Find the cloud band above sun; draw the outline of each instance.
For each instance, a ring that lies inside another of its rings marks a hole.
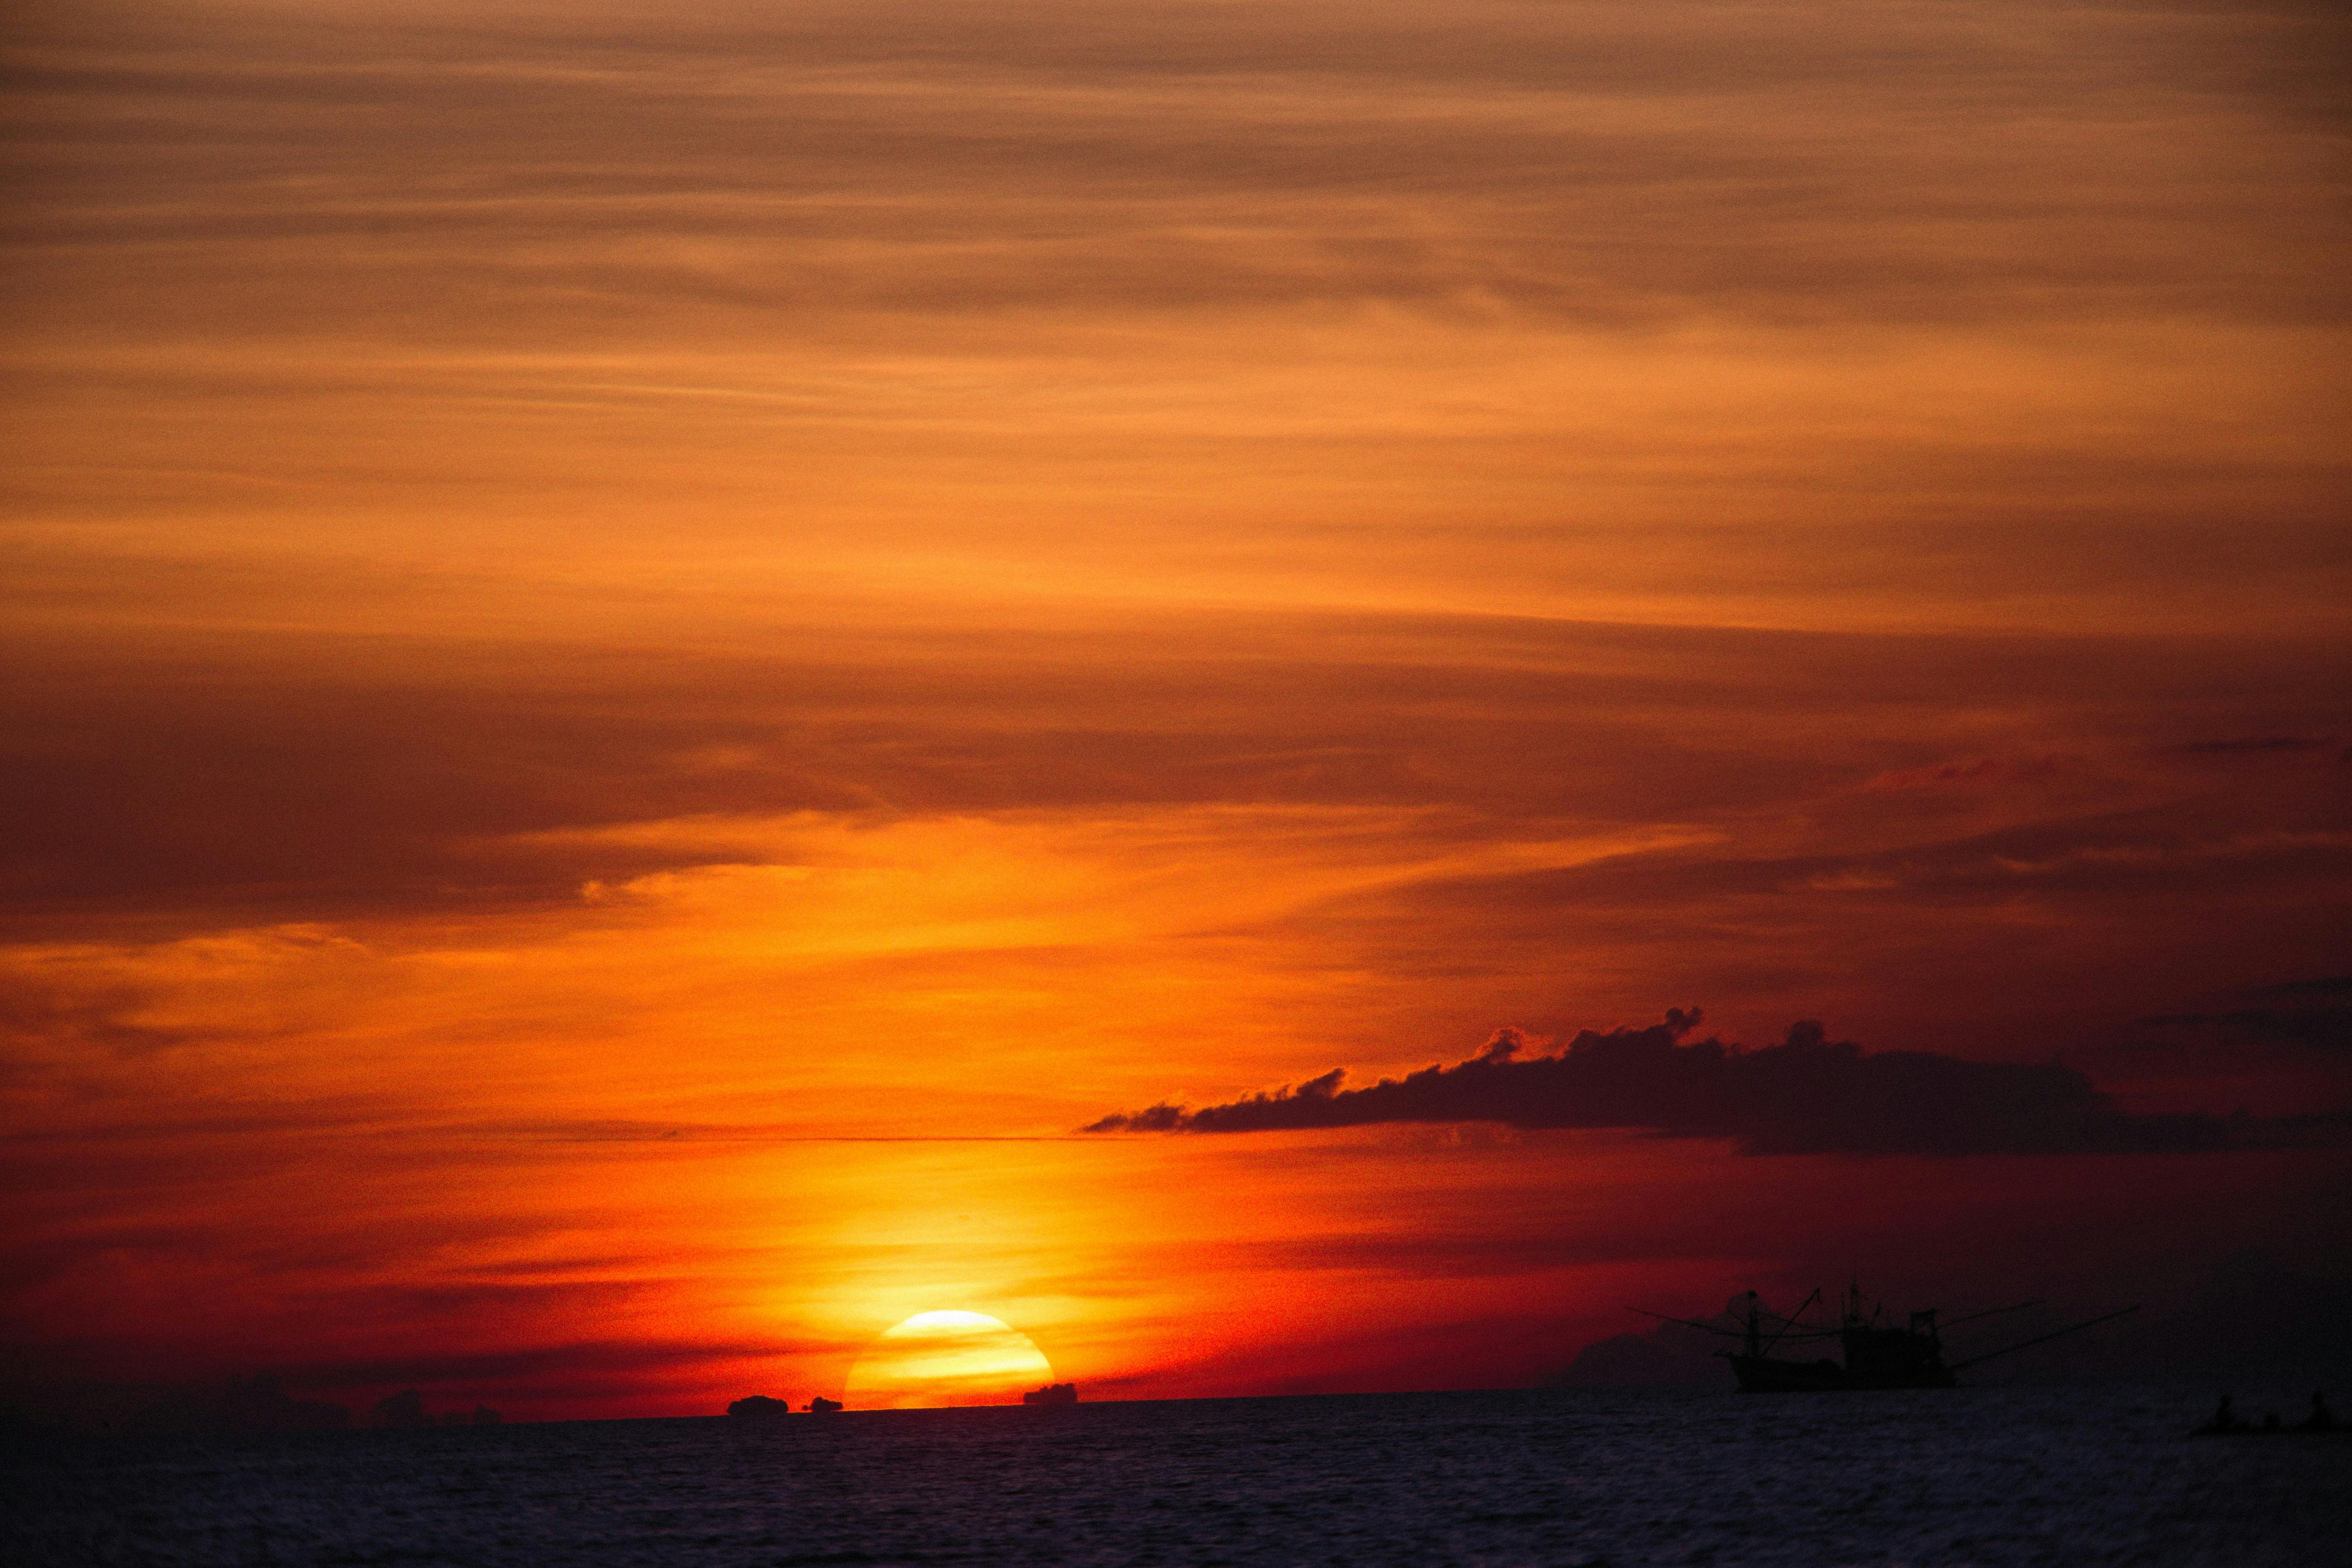
[[[2023,1154],[2173,1152],[2352,1143],[2352,1115],[2258,1120],[2189,1113],[2154,1115],[2122,1112],[2081,1074],[2063,1066],[1973,1060],[1923,1051],[1864,1053],[1854,1043],[1828,1041],[1819,1023],[1793,1024],[1784,1043],[1744,1052],[1715,1037],[1682,1044],[1702,1016],[1675,1009],[1659,1026],[1580,1031],[1559,1054],[1522,1058],[1523,1036],[1507,1027],[1477,1057],[1358,1089],[1341,1088],[1345,1069],[1234,1101],[1192,1110],[1170,1104],[1099,1119],[1083,1131],[1232,1133],[1408,1122],[1492,1121],[1520,1129],[1634,1128],[1671,1137],[1729,1139],[1747,1154]]]

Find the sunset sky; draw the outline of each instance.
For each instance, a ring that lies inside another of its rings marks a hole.
[[[0,811],[0,1316],[23,1399],[100,1400],[262,1370],[355,1409],[396,1388],[521,1417],[715,1413],[741,1394],[840,1396],[861,1350],[917,1312],[980,1312],[1013,1326],[1090,1399],[1526,1384],[1637,1319],[1862,1278],[1905,1302],[2179,1305],[2233,1252],[2352,1274],[2352,23],[2322,3],[1145,0],[1099,7],[1002,0],[293,0],[146,5],[41,0],[12,9]],[[1832,1041],[1941,1059],[1902,1075],[1817,1046],[1845,1109],[1598,1104],[1557,1054],[1777,1047],[1809,1019]],[[1473,1111],[1411,1095],[1180,1121],[1346,1069],[1341,1091],[1489,1052]]]

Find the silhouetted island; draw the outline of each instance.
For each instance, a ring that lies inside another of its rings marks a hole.
[[[843,1407],[842,1403],[821,1396],[813,1398],[808,1407],[812,1414],[822,1414],[840,1411]]]
[[[789,1402],[764,1395],[754,1394],[739,1399],[730,1404],[726,1411],[730,1416],[751,1417],[781,1416],[792,1413],[792,1406]]]
[[[410,1388],[379,1401],[372,1412],[371,1426],[379,1429],[409,1429],[437,1426],[481,1426],[500,1425],[503,1419],[498,1411],[478,1404],[471,1413],[455,1409],[435,1415],[425,1412],[421,1391]]]
[[[1028,1405],[1075,1405],[1078,1399],[1075,1383],[1050,1384],[1024,1393],[1022,1403]]]
[[[350,1425],[350,1412],[343,1406],[327,1402],[296,1400],[285,1394],[274,1373],[257,1373],[247,1378],[230,1377],[218,1392],[182,1392],[153,1400],[135,1410],[125,1422],[124,1430],[138,1433],[238,1433],[341,1429]]]

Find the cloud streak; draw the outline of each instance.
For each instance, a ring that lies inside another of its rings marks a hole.
[[[1796,1023],[1782,1044],[1745,1052],[1715,1037],[1683,1044],[1702,1015],[1676,1008],[1655,1026],[1581,1032],[1558,1055],[1522,1058],[1523,1036],[1506,1028],[1477,1057],[1355,1089],[1342,1089],[1345,1069],[1239,1100],[1190,1110],[1166,1103],[1089,1123],[1086,1132],[1239,1133],[1405,1122],[1494,1121],[1522,1129],[1642,1128],[1673,1138],[1731,1139],[1748,1154],[1844,1153],[1937,1155],[2188,1152],[2287,1141],[2284,1130],[2195,1114],[2135,1115],[2119,1110],[2083,1076],[2063,1066],[1974,1061],[1927,1052],[1864,1053],[1852,1042],[1830,1042],[1818,1023]],[[2321,1129],[2300,1123],[2292,1135],[2305,1137]]]

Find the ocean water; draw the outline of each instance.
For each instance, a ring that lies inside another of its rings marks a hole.
[[[1822,1396],[1590,1390],[1246,1399],[799,1415],[769,1421],[709,1418],[79,1443],[11,1456],[0,1472],[0,1556],[16,1564],[2322,1564],[2352,1562],[2352,1437],[2188,1439],[2206,1397],[2190,1392],[1967,1390]]]

